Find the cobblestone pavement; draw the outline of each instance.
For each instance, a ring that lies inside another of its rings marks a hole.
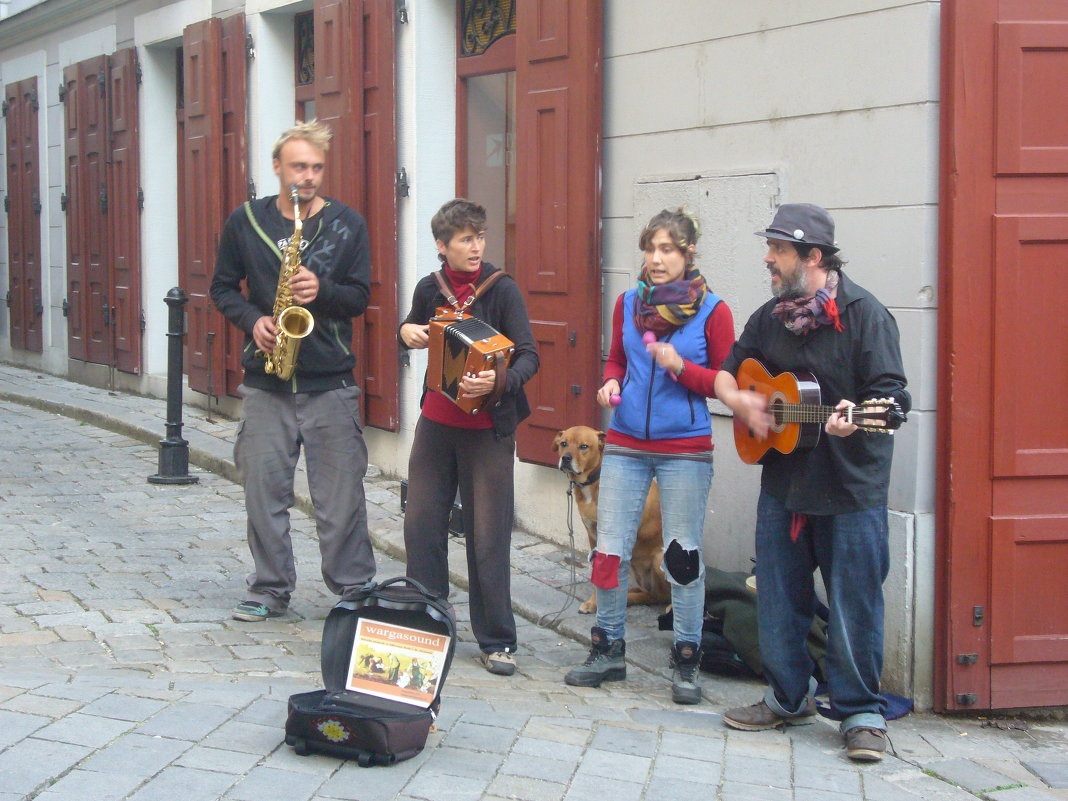
[[[322,588],[313,524],[304,512],[294,511],[294,539],[300,582],[288,616],[254,625],[230,620],[230,608],[240,599],[250,561],[245,543],[242,489],[225,477],[232,426],[187,409],[186,422],[194,459],[217,472],[194,468],[199,484],[157,487],[144,480],[157,469],[156,449],[143,443],[162,436],[163,402],[86,387],[0,364],[0,775],[0,800],[99,801],[374,799],[563,799],[884,800],[987,798],[997,801],[1068,798],[1068,728],[1062,720],[954,718],[915,714],[890,724],[896,755],[875,766],[857,766],[843,757],[838,731],[827,721],[781,733],[744,733],[725,730],[719,712],[759,697],[759,683],[703,676],[706,703],[685,709],[671,704],[665,664],[670,635],[656,631],[654,610],[631,609],[628,680],[598,689],[568,688],[561,675],[584,656],[589,619],[571,610],[557,616],[572,578],[558,546],[516,532],[513,559],[520,626],[519,672],[512,677],[491,676],[479,667],[467,624],[466,594],[458,587],[453,597],[461,623],[461,641],[446,685],[437,730],[420,756],[389,768],[366,769],[323,756],[298,757],[281,741],[287,695],[319,686],[318,663],[322,622],[334,601]],[[402,573],[398,482],[373,470],[368,480],[369,515],[378,551],[380,579]],[[454,543],[458,580],[462,573],[462,550]],[[528,620],[553,621],[554,630]]]

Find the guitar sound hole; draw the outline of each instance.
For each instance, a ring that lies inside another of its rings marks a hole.
[[[784,423],[783,416],[783,406],[782,401],[778,399],[774,399],[769,404],[768,409],[774,419],[775,428],[778,429],[782,427]]]

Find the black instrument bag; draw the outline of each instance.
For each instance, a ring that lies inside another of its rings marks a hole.
[[[289,699],[285,742],[301,755],[316,752],[357,761],[360,766],[387,765],[416,756],[424,747],[440,702],[440,694],[452,659],[456,638],[455,616],[451,605],[410,578],[398,577],[348,593],[330,612],[324,626],[321,655],[324,689],[292,695]]]

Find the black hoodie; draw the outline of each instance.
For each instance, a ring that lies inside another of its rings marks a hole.
[[[281,248],[293,233],[293,222],[284,218],[277,208],[277,195],[251,201],[237,208],[227,220],[220,239],[210,297],[221,313],[246,334],[242,358],[246,386],[278,392],[315,392],[355,385],[353,371],[356,361],[351,349],[352,318],[362,314],[368,305],[370,290],[370,246],[366,223],[360,214],[337,201],[327,198],[324,208],[305,222],[305,240],[301,256],[302,264],[317,275],[320,283],[317,298],[306,307],[316,320],[314,330],[301,344],[296,371],[288,382],[264,372],[264,358],[252,340],[252,329],[259,318],[273,313],[282,256]],[[247,296],[241,293],[241,281],[246,280]]]

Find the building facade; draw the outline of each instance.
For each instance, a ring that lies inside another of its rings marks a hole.
[[[249,0],[46,0],[9,7],[0,24],[0,83],[5,87],[5,215],[0,222],[0,283],[11,295],[0,313],[0,358],[53,373],[164,397],[167,292],[177,284],[188,293],[187,401],[238,415],[238,338],[206,301],[216,238],[227,213],[251,195],[277,192],[269,154],[274,140],[294,119],[320,117],[335,128],[326,191],[359,209],[368,219],[374,251],[372,304],[355,337],[372,461],[403,477],[417,413],[426,353],[399,354],[394,334],[418,279],[438,265],[428,220],[444,200],[459,194],[484,202],[490,214],[488,260],[514,273],[525,291],[543,367],[528,389],[535,412],[517,437],[517,525],[566,545],[566,480],[552,467],[551,438],[560,427],[606,423],[594,401],[615,297],[633,284],[640,262],[636,235],[658,209],[684,205],[702,221],[697,263],[741,323],[768,294],[759,231],[781,202],[812,201],[831,209],[850,276],[881,298],[897,317],[915,410],[898,434],[890,500],[893,567],[888,584],[886,688],[938,709],[1068,703],[1068,599],[1031,616],[1037,588],[1024,585],[1044,563],[1068,567],[1068,514],[1048,497],[1068,474],[1068,434],[1059,422],[1038,437],[1018,428],[977,428],[966,398],[978,395],[990,419],[1009,390],[995,368],[1022,364],[979,333],[1010,325],[969,295],[970,278],[1014,284],[1014,272],[994,272],[992,253],[1026,253],[1054,283],[1067,254],[1065,169],[1068,123],[1014,86],[1064,86],[1063,9],[1041,0],[968,3],[926,0],[825,0],[737,3],[720,0],[499,0]],[[758,471],[737,460],[727,410],[713,402],[716,468],[705,535],[708,563],[727,570],[749,569]],[[1016,133],[1018,164],[1001,128],[968,130],[967,114],[995,121],[996,98],[1017,97],[1025,124]],[[1039,316],[1019,344],[1068,358],[1068,334]],[[962,84],[987,74],[988,99],[964,110]],[[1000,181],[960,195],[961,177],[974,173]],[[1017,487],[1032,501],[1002,507],[990,500]],[[982,141],[1003,158],[992,171]],[[1032,208],[996,201],[1040,197]],[[1063,368],[1051,378],[1054,392],[1065,383]]]

